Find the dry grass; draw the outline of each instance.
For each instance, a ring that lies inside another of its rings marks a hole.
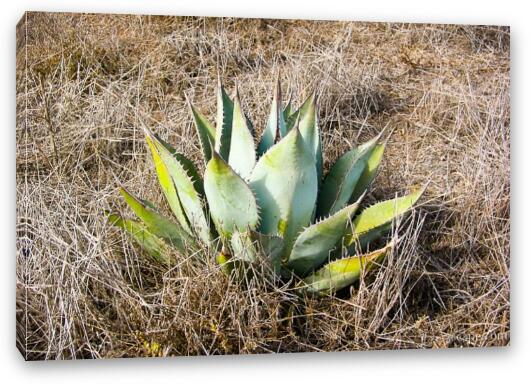
[[[509,203],[510,179],[509,116],[509,28],[429,25],[54,14],[29,13],[18,26],[17,85],[17,345],[27,359],[50,359],[382,349],[503,346],[509,344]],[[238,81],[246,109],[260,130],[265,119],[275,74],[280,68],[284,85],[292,91],[298,103],[314,86],[318,90],[326,168],[345,150],[380,131],[385,125],[393,128],[381,173],[368,200],[389,198],[415,184],[431,181],[423,206],[399,226],[405,239],[378,271],[367,276],[348,294],[322,299],[298,299],[285,287],[263,289],[257,281],[244,291],[228,281],[210,257],[205,265],[199,265],[192,256],[180,256],[176,266],[168,270],[144,258],[125,236],[106,225],[103,209],[112,208],[127,212],[116,191],[120,184],[164,207],[140,128],[142,121],[197,161],[200,147],[184,100],[185,93],[208,115],[213,117],[216,70],[218,63],[230,90]]]

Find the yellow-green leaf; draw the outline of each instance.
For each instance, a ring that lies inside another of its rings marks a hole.
[[[323,294],[329,294],[346,287],[356,282],[359,278],[364,269],[369,268],[380,262],[383,258],[392,248],[393,244],[388,244],[386,247],[361,256],[354,256],[333,261],[303,280],[307,285],[306,290],[312,293]]]
[[[388,228],[391,222],[411,209],[423,193],[426,187],[419,189],[408,195],[384,201],[376,204],[363,210],[355,219],[353,223],[354,232],[346,237],[346,245],[349,246],[358,242],[365,247],[368,238],[374,239],[374,233],[381,234],[382,230]]]
[[[183,154],[178,152],[175,148],[158,136],[159,135],[154,134],[154,136],[175,158],[182,166],[184,170],[191,180],[196,190],[200,195],[204,195],[204,192],[202,179],[193,161],[188,158]]]
[[[200,195],[195,186],[191,176],[187,171],[186,165],[168,149],[165,145],[149,132],[146,132],[148,137],[148,141],[155,150],[170,175],[178,195],[178,198],[185,213],[191,228],[203,242],[208,243],[210,240],[210,228],[203,210],[203,202]],[[181,224],[181,220],[178,218]]]
[[[147,204],[134,196],[129,192],[121,187],[120,192],[127,203],[135,213],[144,223],[147,229],[154,235],[163,239],[181,251],[185,251],[189,247],[194,247],[194,240],[181,226],[173,222],[161,215],[153,209],[151,204]]]
[[[108,218],[109,223],[124,230],[128,234],[149,254],[156,260],[162,263],[168,264],[172,262],[166,243],[161,239],[149,232],[143,224],[137,221],[126,219],[117,214],[109,213]]]
[[[152,156],[159,182],[162,190],[171,209],[181,226],[191,234],[191,229],[179,199],[177,191],[167,166],[162,159],[150,135],[146,135],[146,140],[151,151]]]

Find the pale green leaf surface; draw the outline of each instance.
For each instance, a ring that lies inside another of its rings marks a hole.
[[[280,235],[286,243],[285,252],[289,252],[297,234],[310,223],[314,211],[317,193],[317,176],[312,154],[303,141],[298,129],[293,129],[291,132],[261,157],[252,172],[250,184],[256,195],[261,214],[260,232],[267,234]]]
[[[251,128],[248,124],[248,120],[242,110],[239,96],[237,95],[234,102],[234,106],[232,126],[232,132],[229,157],[228,163],[236,173],[238,173],[243,179],[248,179],[256,162],[256,155]]]
[[[276,140],[285,136],[287,132],[284,116],[282,109],[281,90],[280,81],[277,80],[274,91],[274,94],[269,116],[267,123],[258,146],[258,154],[262,155],[274,145]]]
[[[258,260],[260,255],[264,255],[266,259],[277,273],[280,270],[281,256],[284,244],[283,239],[277,236],[261,234],[263,233],[250,230],[245,232],[234,232],[231,241],[231,245],[234,257],[250,262],[254,262]]]
[[[278,273],[280,269],[282,252],[284,248],[284,240],[280,237],[272,235],[268,235],[253,231],[251,233],[252,238],[256,240],[260,248],[264,255],[266,255],[271,262],[275,269]]]
[[[219,83],[217,93],[217,113],[216,124],[215,147],[216,152],[226,161],[228,161],[229,157],[232,129],[233,112],[234,106],[232,100],[230,99],[220,81]]]
[[[349,201],[355,201],[369,188],[377,174],[383,155],[385,148],[385,144],[376,144],[368,156],[366,160],[366,165],[356,184],[356,185]]]
[[[287,122],[289,118],[294,112],[292,104],[292,96],[290,93],[290,96],[286,105],[284,109],[283,110],[283,114],[284,120],[286,123],[286,134],[288,131],[287,126]]]
[[[237,231],[234,231],[230,240],[231,247],[232,253],[232,257],[249,262],[255,262],[258,258],[258,250],[251,237],[248,231],[243,232]]]
[[[317,208],[317,216],[322,217],[333,214],[341,209],[348,204],[355,188],[367,165],[367,159],[375,147],[379,136],[349,151],[339,158],[329,171],[323,182],[319,196]]]
[[[236,230],[243,231],[256,228],[259,220],[258,209],[254,195],[250,188],[242,178],[216,153],[214,153],[205,170],[205,191],[209,205],[211,215],[220,234],[226,238],[230,238],[231,234]]]
[[[288,266],[295,271],[296,275],[303,276],[323,264],[329,257],[332,250],[338,245],[348,229],[351,220],[358,207],[358,202],[344,208],[333,215],[323,220],[304,229],[302,233],[297,237],[288,260]]]
[[[320,132],[318,127],[317,110],[315,100],[315,94],[312,94],[302,105],[298,112],[299,125],[298,126],[303,140],[313,153],[315,161],[318,180],[320,182],[322,175],[322,167],[323,163]]]

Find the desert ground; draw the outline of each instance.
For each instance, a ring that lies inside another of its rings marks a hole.
[[[17,346],[27,360],[402,349],[507,346],[510,340],[510,138],[509,27],[481,26],[115,15],[27,13],[17,26],[17,123],[16,127],[17,249]],[[367,197],[366,204],[387,199],[429,182],[425,195],[413,213],[396,224],[394,231],[403,239],[381,267],[367,274],[347,292],[322,298],[296,296],[283,286],[264,290],[259,281],[243,289],[225,276],[207,249],[200,264],[188,255],[177,255],[177,263],[169,268],[150,259],[123,233],[109,225],[104,212],[109,209],[130,215],[117,190],[122,185],[170,213],[158,184],[142,130],[144,124],[203,167],[199,142],[186,101],[188,97],[212,122],[215,118],[217,73],[231,93],[237,83],[244,107],[259,132],[264,128],[278,72],[285,91],[299,105],[312,90],[317,91],[325,170],[344,152],[386,129],[387,148],[380,172]]]

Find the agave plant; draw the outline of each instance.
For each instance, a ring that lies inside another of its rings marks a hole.
[[[378,203],[358,212],[362,198],[376,176],[384,151],[384,144],[379,142],[380,135],[342,155],[323,178],[323,160],[317,114],[315,93],[309,96],[299,109],[293,110],[291,101],[283,108],[280,84],[277,80],[269,118],[256,149],[253,126],[243,110],[237,90],[232,100],[219,81],[217,92],[217,114],[215,127],[189,102],[190,109],[200,141],[205,164],[204,179],[200,176],[194,163],[146,128],[146,140],[151,152],[161,188],[175,217],[171,219],[162,216],[150,202],[138,198],[122,188],[121,193],[140,221],[131,220],[114,213],[108,214],[111,223],[125,230],[152,256],[161,262],[171,262],[172,248],[181,253],[192,252],[205,244],[217,249],[217,260],[225,272],[233,273],[265,259],[275,273],[283,278],[296,278],[299,286],[310,292],[321,294],[331,293],[354,283],[364,268],[377,264],[394,247],[392,242],[379,249],[368,252],[371,243],[385,235],[396,218],[410,210],[422,194],[423,189],[414,190],[411,194]]]

